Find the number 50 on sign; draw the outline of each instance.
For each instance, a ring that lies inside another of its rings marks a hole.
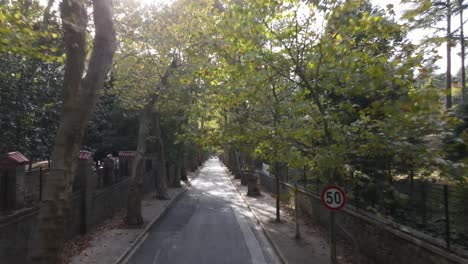
[[[346,196],[344,190],[337,186],[327,186],[322,192],[321,196],[321,200],[324,206],[328,209],[333,211],[337,211],[342,209],[345,206],[346,202]]]

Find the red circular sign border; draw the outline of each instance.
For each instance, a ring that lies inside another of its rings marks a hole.
[[[320,199],[323,205],[329,210],[334,211],[338,211],[342,209],[343,209],[347,202],[347,198],[343,189],[338,186],[334,185],[330,185],[323,189],[323,190],[320,197],[322,199]],[[334,189],[333,188],[338,190],[338,192],[340,192],[343,198],[343,204],[338,207],[334,208],[330,207],[325,203],[324,198],[325,193],[330,189]]]

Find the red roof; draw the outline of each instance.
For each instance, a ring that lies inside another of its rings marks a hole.
[[[80,151],[79,158],[81,160],[88,160],[92,159],[93,153],[88,151]]]
[[[125,157],[132,158],[136,156],[136,151],[120,151],[119,153],[119,157]]]
[[[14,163],[21,164],[28,163],[29,161],[24,155],[19,152],[10,152],[8,153],[7,154],[7,158],[11,161],[16,162]]]

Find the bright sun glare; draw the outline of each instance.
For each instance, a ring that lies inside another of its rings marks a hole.
[[[136,0],[141,2],[144,4],[161,4],[170,5],[175,1],[173,0]],[[54,9],[56,9],[58,8],[58,4],[62,1],[60,0],[55,0],[54,3]],[[40,5],[46,6],[49,0],[40,0],[38,1],[42,4]]]
[[[145,3],[152,4],[154,3],[159,4],[159,3],[168,5],[173,4],[171,3],[175,0],[140,0]]]

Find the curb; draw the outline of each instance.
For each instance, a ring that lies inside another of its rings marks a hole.
[[[183,190],[174,197],[172,199],[159,215],[154,218],[144,229],[132,243],[118,259],[113,264],[124,264],[128,262],[128,261],[133,255],[146,238],[150,229],[163,218],[172,207],[175,202],[184,194],[191,185],[192,181],[197,178],[201,170],[202,169],[197,169],[194,176],[189,179],[187,183],[184,187]],[[201,167],[204,165],[200,166]]]
[[[262,229],[263,232],[272,246],[273,246],[275,252],[278,256],[282,264],[288,264],[288,262],[286,258],[283,254],[276,242],[273,240],[271,236],[266,229],[263,223],[252,208],[251,208],[250,204],[244,194],[237,188],[235,183],[231,177],[229,177],[229,173],[230,174],[232,175],[230,171],[223,165],[224,169],[225,168],[228,173],[227,177],[245,202],[247,206],[252,213],[255,219]]]

